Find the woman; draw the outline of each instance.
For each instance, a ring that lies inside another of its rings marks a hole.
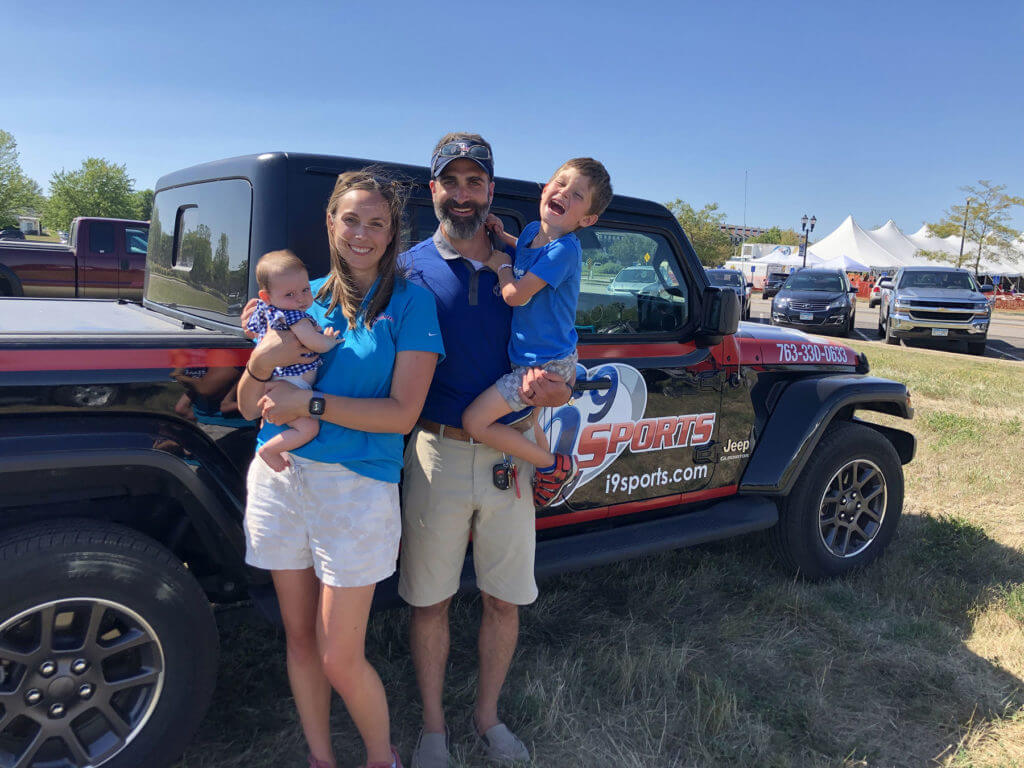
[[[299,362],[304,349],[290,332],[270,330],[254,351],[238,387],[239,408],[247,418],[264,417],[258,440],[261,445],[294,418],[309,414],[320,415],[319,436],[291,453],[289,467],[277,474],[257,456],[249,469],[246,517],[247,563],[271,570],[285,626],[289,680],[309,749],[311,768],[336,768],[328,725],[331,685],[341,694],[367,751],[367,768],[402,765],[390,742],[388,710],[383,684],[364,656],[365,634],[375,583],[394,573],[400,535],[398,481],[402,465],[403,435],[411,430],[420,414],[438,358],[443,353],[432,295],[396,275],[403,201],[398,186],[364,170],[340,175],[328,204],[326,220],[331,254],[331,274],[310,284],[316,299],[308,311],[321,326],[337,328],[342,341],[326,355],[313,392],[282,383],[267,384],[275,368]]]

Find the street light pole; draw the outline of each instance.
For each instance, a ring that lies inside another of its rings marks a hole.
[[[966,201],[964,223],[962,229],[962,234],[960,248],[960,259],[962,260],[965,238],[966,228],[968,219],[968,215],[971,198],[968,197]]]
[[[804,235],[803,260],[803,268],[806,268],[806,262],[809,236],[816,224],[816,217],[812,215],[809,220],[806,214],[801,218],[802,231]]]

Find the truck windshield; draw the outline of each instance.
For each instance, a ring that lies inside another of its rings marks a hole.
[[[899,288],[926,288],[979,290],[972,276],[965,272],[927,271],[908,271],[904,273]]]

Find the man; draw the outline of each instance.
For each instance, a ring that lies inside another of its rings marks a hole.
[[[505,761],[529,761],[528,749],[498,718],[498,700],[516,645],[518,634],[518,606],[532,603],[538,594],[534,578],[535,516],[529,485],[532,468],[521,463],[518,474],[526,492],[498,489],[493,482],[493,467],[504,459],[501,453],[472,441],[461,427],[461,413],[479,394],[510,370],[507,351],[511,310],[495,290],[497,275],[483,267],[493,248],[484,224],[493,196],[493,160],[490,146],[479,134],[451,133],[442,138],[432,154],[430,191],[440,224],[433,237],[411,248],[400,259],[410,279],[434,292],[446,357],[437,367],[422,414],[407,447],[402,497],[403,521],[399,593],[412,606],[411,645],[423,706],[423,728],[412,758],[412,768],[447,768],[449,753],[442,699],[449,644],[449,605],[458,585],[469,537],[472,532],[474,562],[483,608],[479,639],[479,681],[472,723],[489,758]],[[533,406],[560,406],[569,399],[570,386],[557,376],[537,370],[524,385],[523,400]],[[528,433],[530,410],[502,419]]]

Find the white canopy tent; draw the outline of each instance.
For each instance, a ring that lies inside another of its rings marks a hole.
[[[902,232],[891,218],[882,226],[868,232],[872,239],[907,265],[925,265],[931,262],[925,257],[919,256],[917,252],[922,249]]]
[[[848,257],[867,267],[893,270],[903,266],[906,262],[872,238],[870,234],[859,226],[850,215],[830,234],[810,247],[811,253],[823,261],[830,261],[837,258]]]
[[[861,263],[848,255],[842,255],[826,261],[822,261],[814,266],[817,268],[830,269],[841,269],[848,272],[868,272],[870,268],[866,265]]]
[[[751,263],[758,264],[767,264],[778,265],[786,267],[800,267],[804,266],[804,259],[798,253],[794,252],[787,255],[783,255],[779,252],[775,252],[761,257],[752,261]],[[817,266],[821,259],[812,253],[808,252],[806,262],[807,266]]]

